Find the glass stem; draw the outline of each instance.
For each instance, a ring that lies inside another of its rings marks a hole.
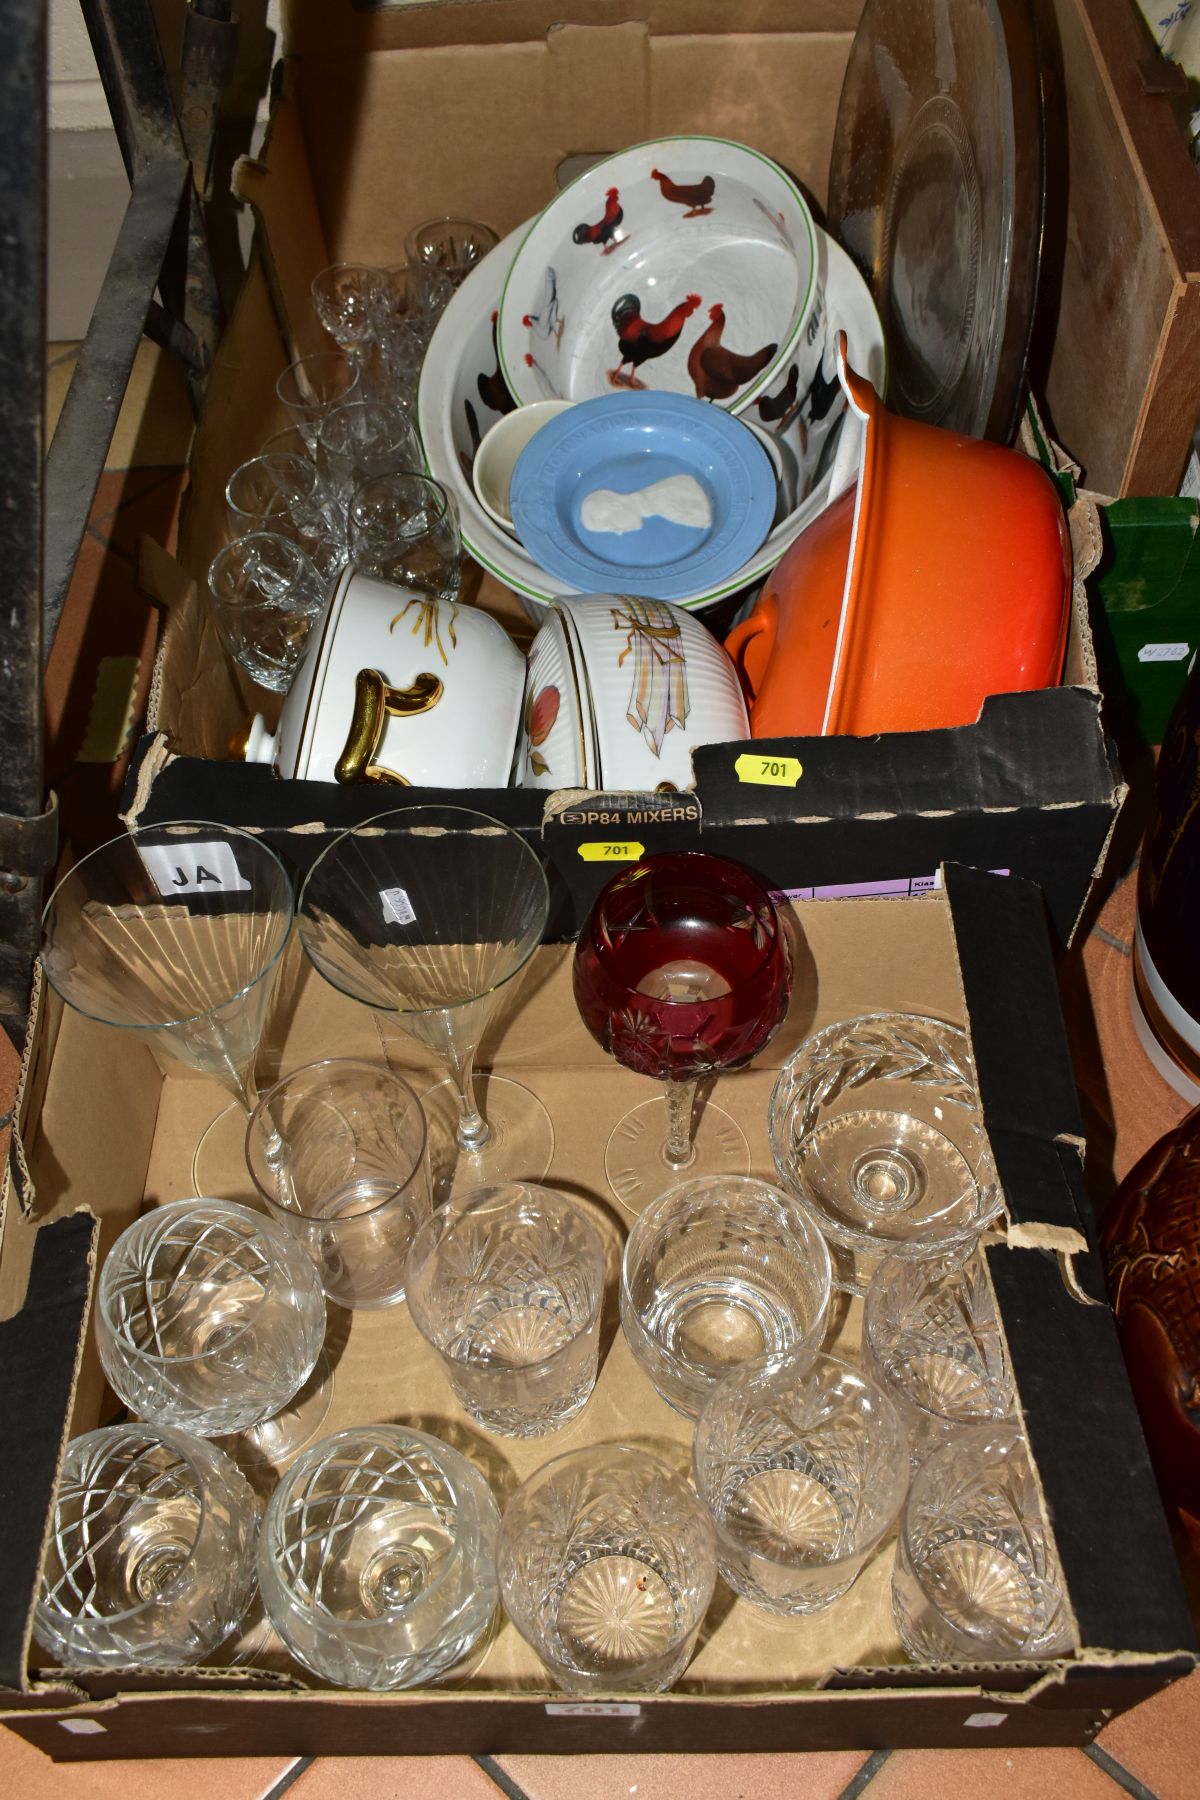
[[[692,1139],[692,1121],[694,1097],[698,1085],[696,1080],[680,1082],[667,1082],[664,1089],[668,1118],[668,1126],[665,1150],[666,1160],[676,1169],[689,1166],[695,1155]]]
[[[477,1107],[474,1096],[473,1077],[474,1050],[460,1063],[456,1061],[455,1068],[459,1089],[460,1116],[456,1128],[456,1138],[461,1148],[471,1153],[475,1153],[483,1149],[491,1139],[491,1129]]]

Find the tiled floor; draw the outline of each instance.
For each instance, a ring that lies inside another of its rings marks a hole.
[[[1091,1750],[907,1751],[718,1756],[344,1758],[56,1764],[0,1726],[0,1794],[25,1800],[276,1800],[405,1800],[669,1800],[875,1800],[1118,1800],[1123,1793],[1145,1800],[1200,1800],[1200,1672],[1111,1724]],[[189,429],[185,391],[173,368],[146,345],[114,442],[51,670],[48,704],[52,766],[70,832],[83,839],[107,836],[119,787],[120,754],[144,692],[153,648],[154,614],[137,594],[132,561],[139,531],[167,537],[176,517]],[[1116,886],[1086,944],[1064,971],[1064,995],[1077,1049],[1079,1082],[1089,1117],[1089,1157],[1097,1191],[1102,1195],[1185,1110],[1145,1062],[1125,1008],[1134,885],[1128,878]],[[56,417],[73,357],[72,346],[52,346],[48,357],[50,418]],[[0,1088],[11,1089],[12,1059],[0,1057]]]

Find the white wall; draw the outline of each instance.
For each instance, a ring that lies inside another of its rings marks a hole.
[[[129,197],[128,183],[78,0],[48,0],[49,113],[46,335],[52,341],[75,341],[85,334]],[[236,117],[266,116],[265,94],[271,55],[278,52],[280,0],[234,0],[242,21],[238,69],[230,96]],[[152,0],[169,68],[176,62],[187,0]]]
[[[51,130],[71,131],[109,128],[109,115],[78,0],[49,0],[49,122]],[[278,38],[281,0],[267,0],[265,24]]]

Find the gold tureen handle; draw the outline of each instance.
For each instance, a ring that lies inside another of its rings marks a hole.
[[[401,785],[412,785],[404,777],[375,763],[387,717],[414,717],[428,711],[437,704],[444,690],[442,680],[432,672],[419,673],[408,688],[397,688],[388,684],[376,669],[361,669],[356,676],[354,708],[345,747],[335,767],[335,778],[341,784],[351,784],[363,781]]]

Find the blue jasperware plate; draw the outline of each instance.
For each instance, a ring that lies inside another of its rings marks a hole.
[[[511,481],[510,506],[515,530],[528,553],[546,572],[585,591],[626,591],[671,602],[715,586],[742,567],[766,539],[776,510],[776,475],[764,448],[740,420],[705,402],[669,393],[632,392],[602,396],[579,404],[542,427],[518,458]]]

